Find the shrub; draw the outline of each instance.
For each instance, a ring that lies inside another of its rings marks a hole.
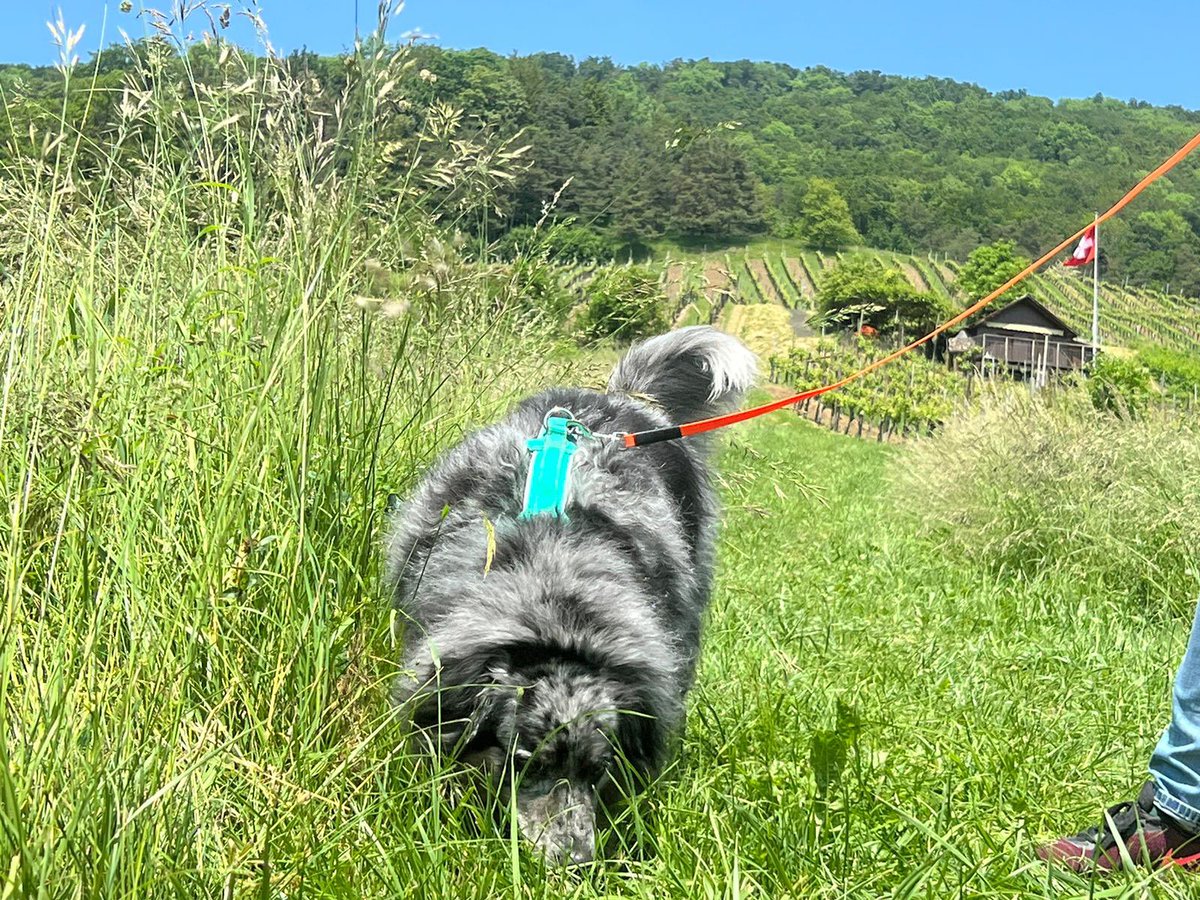
[[[948,314],[949,308],[945,300],[931,293],[916,291],[899,269],[886,267],[874,258],[860,255],[848,257],[822,277],[817,300],[820,316],[830,326],[855,327],[861,322],[887,334],[902,326],[910,330],[923,330],[934,326]]]
[[[540,255],[557,262],[609,262],[616,258],[619,248],[617,243],[593,229],[565,224],[556,224],[546,228],[538,229],[531,226],[520,226],[509,231],[496,243],[496,252],[502,259],[509,260],[525,255]]]
[[[1136,360],[1145,367],[1166,393],[1185,399],[1191,399],[1196,391],[1200,391],[1200,356],[1159,346],[1149,346],[1138,350]]]
[[[1015,394],[977,416],[952,419],[937,436],[909,446],[900,482],[901,508],[917,510],[934,525],[934,535],[950,552],[1010,576],[1031,579],[1052,575],[1088,595],[1100,590],[1116,592],[1143,606],[1169,605],[1182,612],[1195,597],[1200,536],[1200,431],[1195,424],[1156,415],[1133,420],[1097,413],[1079,391],[1051,405]]]
[[[586,304],[580,323],[581,333],[588,339],[612,337],[627,341],[664,331],[669,327],[668,304],[657,274],[648,268],[637,266],[622,266],[600,270],[585,288]]]
[[[501,267],[502,277],[499,297],[502,301],[499,308],[511,310],[526,322],[539,322],[554,328],[560,327],[566,320],[575,300],[574,296],[563,284],[561,271],[543,258],[521,255],[509,264]]]
[[[1152,382],[1150,371],[1136,359],[1128,359],[1110,354],[1104,354],[1096,359],[1091,367],[1087,386],[1094,407],[1101,411],[1136,417],[1144,412],[1151,398]]]

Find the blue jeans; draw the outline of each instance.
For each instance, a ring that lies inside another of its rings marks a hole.
[[[1175,675],[1171,720],[1153,753],[1150,764],[1150,772],[1156,785],[1155,806],[1194,831],[1200,831],[1200,605],[1198,605],[1184,657]]]

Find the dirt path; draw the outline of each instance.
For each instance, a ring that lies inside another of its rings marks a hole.
[[[680,263],[673,263],[668,266],[666,273],[665,291],[668,299],[673,303],[677,301],[682,293],[684,266]]]
[[[794,343],[795,337],[792,325],[791,311],[776,302],[755,304],[732,304],[727,307],[721,322],[721,329],[737,336],[764,361],[775,355],[787,352]]]
[[[777,289],[765,263],[762,259],[746,259],[746,265],[754,280],[763,298],[767,302],[786,306],[783,298]]]
[[[907,278],[914,289],[925,292],[931,289],[925,279],[917,268],[910,263],[901,259],[896,259],[895,261]]]
[[[784,263],[787,273],[797,287],[803,299],[810,301],[816,296],[816,289],[799,259],[784,257]]]
[[[714,303],[718,302],[722,294],[731,293],[732,281],[730,274],[720,263],[711,262],[706,264],[704,270],[705,288],[704,293],[707,298]]]
[[[816,333],[812,326],[807,323],[812,313],[809,310],[801,308],[795,308],[790,311],[790,323],[794,334],[798,337],[811,337]]]

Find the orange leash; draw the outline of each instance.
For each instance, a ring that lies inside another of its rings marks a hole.
[[[882,367],[949,330],[985,307],[1047,263],[1080,238],[1088,229],[1113,217],[1149,186],[1173,168],[1200,145],[1200,132],[1140,181],[1109,209],[1049,251],[1001,286],[971,306],[915,341],[876,360],[836,382],[754,408],[671,427],[622,435],[625,448],[640,447],[659,442],[693,436],[735,424],[787,407],[841,388]]]

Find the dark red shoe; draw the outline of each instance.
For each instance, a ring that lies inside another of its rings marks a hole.
[[[1115,870],[1123,866],[1122,845],[1133,864],[1156,868],[1171,866],[1200,867],[1200,837],[1158,810],[1154,804],[1155,786],[1152,780],[1144,785],[1136,801],[1119,804],[1107,810],[1102,826],[1087,829],[1074,836],[1061,838],[1038,848],[1036,852],[1041,859],[1057,861],[1078,872]]]

